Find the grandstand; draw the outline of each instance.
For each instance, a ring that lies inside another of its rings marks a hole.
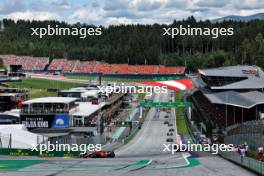
[[[79,62],[81,61],[78,60],[67,60],[62,63],[62,67],[61,68],[63,72],[72,72],[75,68],[76,66],[80,64]]]
[[[110,64],[105,62],[93,61],[83,61],[75,60],[57,59],[53,59],[51,63],[48,68],[49,71],[61,71],[64,73],[93,73],[114,74],[184,74],[185,72],[185,67],[169,67],[161,65],[139,65],[117,64]]]
[[[159,66],[151,65],[141,65],[143,66],[138,66],[138,72],[136,73],[141,74],[157,74],[159,70]]]
[[[264,85],[264,73],[258,66],[231,66],[229,67],[224,67],[220,68],[199,70],[199,77],[194,79],[194,83],[197,88],[190,98],[193,103],[193,110],[192,119],[195,123],[200,125],[204,132],[210,135],[212,131],[224,131],[229,126],[236,124],[243,123],[247,121],[258,120],[264,118],[264,95],[263,91]]]
[[[133,74],[137,73],[138,68],[136,67],[138,66],[130,65],[126,64],[125,66],[121,66],[120,69],[119,75],[122,71],[122,74]]]
[[[103,62],[98,62],[95,66],[93,72],[98,73],[108,74],[112,74],[113,73],[112,66],[110,64]]]
[[[65,62],[68,60],[64,59],[53,59],[51,63],[50,64],[48,69],[51,70],[62,70],[64,63]]]
[[[81,61],[80,63],[79,61],[79,65],[78,63],[75,68],[72,72],[77,73],[93,73],[94,69],[96,66],[98,62],[94,61]],[[50,71],[50,68],[49,69]]]
[[[25,56],[7,55],[0,55],[0,59],[1,57],[5,66],[16,65],[21,65],[24,72],[25,71],[44,71],[45,67],[49,64],[49,58],[47,57],[39,57]]]
[[[45,69],[45,68],[48,64],[49,63],[49,59],[46,57],[34,57],[35,61],[34,67],[33,70],[39,70],[40,71]]]
[[[112,64],[113,73],[120,74],[126,74],[128,70],[128,64]]]
[[[133,75],[137,74],[148,75],[160,74],[167,75],[173,74],[174,75],[179,75],[177,74],[183,75],[185,72],[185,67],[176,67],[160,65],[139,65],[117,64],[111,64],[104,62],[95,61],[91,61],[69,60],[60,58],[56,58],[49,62],[49,58],[45,57],[20,56],[9,54],[11,55],[0,55],[0,59],[1,57],[3,59],[4,65],[8,66],[13,65],[21,65],[23,71],[29,72],[33,72],[38,71],[38,72],[45,71],[53,72],[58,71],[64,73],[79,73],[84,74],[97,73],[101,73],[106,75],[117,74],[129,74]]]
[[[159,72],[157,73],[162,74],[181,74],[185,72],[185,67],[172,67],[160,66],[159,68]]]

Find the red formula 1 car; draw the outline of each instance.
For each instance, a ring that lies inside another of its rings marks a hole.
[[[83,158],[113,158],[115,157],[115,153],[112,151],[96,151],[98,152],[88,153],[87,153],[81,156]]]

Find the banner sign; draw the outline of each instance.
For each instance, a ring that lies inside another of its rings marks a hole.
[[[56,114],[54,118],[52,128],[68,128],[69,126],[69,119],[70,119],[68,114]]]
[[[145,107],[187,107],[191,106],[191,102],[140,102],[139,105]]]

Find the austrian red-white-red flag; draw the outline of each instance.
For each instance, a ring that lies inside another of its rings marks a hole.
[[[176,80],[160,81],[155,81],[139,82],[136,83],[140,84],[144,84],[154,86],[161,86],[159,87],[166,86],[168,88],[176,91],[187,90],[193,87],[193,84],[191,80],[189,79],[185,79],[183,80]]]

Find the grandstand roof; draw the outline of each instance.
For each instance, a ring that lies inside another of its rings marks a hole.
[[[23,104],[41,103],[69,103],[73,102],[77,100],[77,98],[65,97],[44,97],[42,98],[38,98],[30,100],[23,102]]]
[[[89,90],[85,88],[81,89],[83,88],[77,88],[79,89],[75,89],[63,90],[59,92],[66,93],[81,93],[81,97],[98,97],[99,90],[96,89],[96,90],[93,89]]]
[[[201,69],[200,68],[199,73],[204,75],[207,76],[227,76],[225,77],[232,76],[242,77],[244,76],[248,74],[246,73],[252,72],[250,73],[255,73],[259,71],[263,72],[262,71],[259,67],[255,66],[243,65],[236,65],[238,66],[233,66],[223,67],[208,69]]]
[[[18,117],[20,116],[20,109],[13,109],[9,111],[7,111],[0,113],[0,117],[2,115],[8,115]]]
[[[239,66],[219,67],[221,68],[205,69],[199,70],[200,74],[205,76],[206,77],[226,77],[226,78],[231,77],[246,78],[239,81],[237,81],[221,86],[213,86],[209,88],[214,89],[260,89],[264,88],[264,73],[261,68],[260,68],[256,66],[238,65]]]
[[[79,89],[80,90],[74,89],[70,89],[68,90],[62,90],[59,92],[73,93],[81,93],[86,91],[87,90],[83,90]]]
[[[39,135],[28,131],[24,124],[14,124],[2,125],[4,124],[0,125],[0,131],[2,138],[2,143],[4,144],[8,144],[10,138],[8,136],[12,135],[12,147],[15,148],[31,148],[37,145],[38,144],[36,139],[38,138],[38,137],[42,139],[44,137],[41,135]],[[43,139],[46,140],[46,138]]]
[[[223,91],[225,92],[209,93],[204,93],[204,95],[208,98],[210,102],[214,104],[218,104],[229,105],[238,107],[245,108],[249,109],[255,106],[260,104],[264,104],[264,93],[257,91],[241,92],[231,91]]]
[[[264,78],[255,78],[251,79],[248,79],[238,82],[224,86],[220,87],[217,87],[217,89],[260,89],[264,88]]]
[[[83,116],[88,117],[92,114],[100,109],[104,106],[105,106],[105,102],[98,104],[93,104],[90,102],[80,102],[77,104],[79,104],[77,112],[73,113],[73,116]]]
[[[98,92],[100,91],[96,90],[89,90],[85,92],[81,95],[84,97],[98,97]]]
[[[12,96],[13,97],[17,95],[19,95],[19,93],[0,93],[0,96],[3,97],[11,97]]]

